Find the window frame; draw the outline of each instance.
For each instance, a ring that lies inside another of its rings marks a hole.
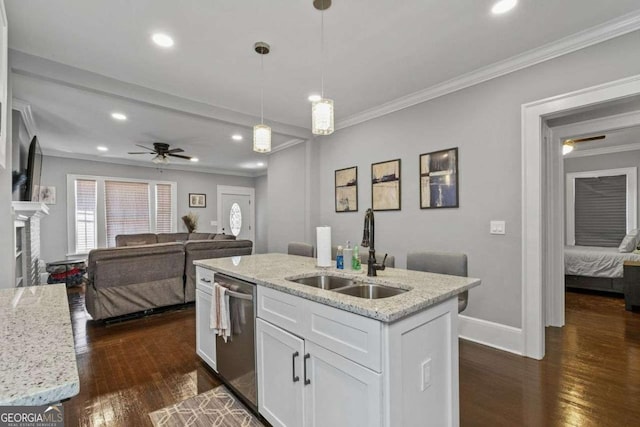
[[[575,246],[575,178],[595,178],[599,177],[625,175],[626,177],[626,232],[628,233],[633,229],[637,228],[638,221],[637,210],[637,193],[638,189],[637,172],[637,167],[632,167],[628,168],[623,168],[578,172],[566,173],[566,245]]]
[[[156,211],[157,207],[156,198],[156,185],[162,184],[171,186],[171,209],[172,221],[171,225],[172,233],[177,232],[177,183],[173,181],[154,180],[90,175],[67,174],[67,256],[73,256],[86,255],[87,252],[77,252],[75,247],[76,243],[75,214],[76,209],[75,196],[75,180],[95,180],[97,189],[96,196],[96,248],[107,248],[106,219],[105,192],[105,181],[111,181],[145,183],[149,185],[149,203],[150,231],[155,234],[156,226]]]

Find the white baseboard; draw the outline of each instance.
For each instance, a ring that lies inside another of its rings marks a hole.
[[[522,329],[462,315],[459,315],[459,323],[458,334],[460,338],[488,346],[501,350],[521,355],[523,354],[523,348]]]

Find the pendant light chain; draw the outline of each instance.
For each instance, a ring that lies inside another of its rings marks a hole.
[[[321,97],[324,98],[324,58],[325,54],[324,31],[324,0],[322,0],[321,23],[321,79]]]
[[[264,124],[264,55],[262,54],[260,55],[261,63],[261,124]]]

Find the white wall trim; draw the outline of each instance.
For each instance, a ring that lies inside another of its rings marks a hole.
[[[550,222],[565,220],[561,217],[548,218],[542,208],[542,198],[548,196],[542,186],[543,178],[543,159],[548,149],[542,138],[543,121],[552,115],[567,114],[580,108],[621,99],[640,94],[640,74],[631,77],[522,105],[521,123],[522,201],[522,313],[523,355],[537,359],[543,359],[545,352],[544,290],[550,285],[545,283],[543,267],[543,251],[550,249],[543,246],[543,233]]]
[[[285,142],[273,148],[269,154],[272,154],[289,148],[297,145],[306,141],[306,139],[301,139],[295,138],[297,139],[292,139]]]
[[[357,113],[337,122],[336,129],[341,129],[349,127],[452,93],[523,69],[582,49],[640,29],[640,11],[635,11],[597,26],[585,30],[540,47],[528,51],[499,62],[494,63],[463,75],[408,95],[396,99],[370,109]]]
[[[566,217],[566,241],[568,245],[575,245],[575,178],[591,178],[622,175],[626,175],[626,232],[628,233],[633,229],[637,228],[637,167],[631,167],[629,168],[623,168],[577,172],[569,173],[566,174],[566,209],[565,213]]]
[[[459,314],[458,333],[459,338],[485,345],[505,351],[521,355],[523,354],[523,348],[522,331],[521,329],[498,323],[488,321]]]
[[[31,108],[30,104],[25,101],[15,98],[13,98],[12,103],[12,109],[20,112],[26,129],[28,134],[29,138],[33,138],[38,133],[36,124]]]

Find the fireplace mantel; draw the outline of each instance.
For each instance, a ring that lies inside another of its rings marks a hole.
[[[45,203],[37,202],[27,202],[15,201],[11,203],[16,214],[16,215],[20,215],[25,217],[30,218],[34,216],[41,217],[49,214],[49,207]]]

